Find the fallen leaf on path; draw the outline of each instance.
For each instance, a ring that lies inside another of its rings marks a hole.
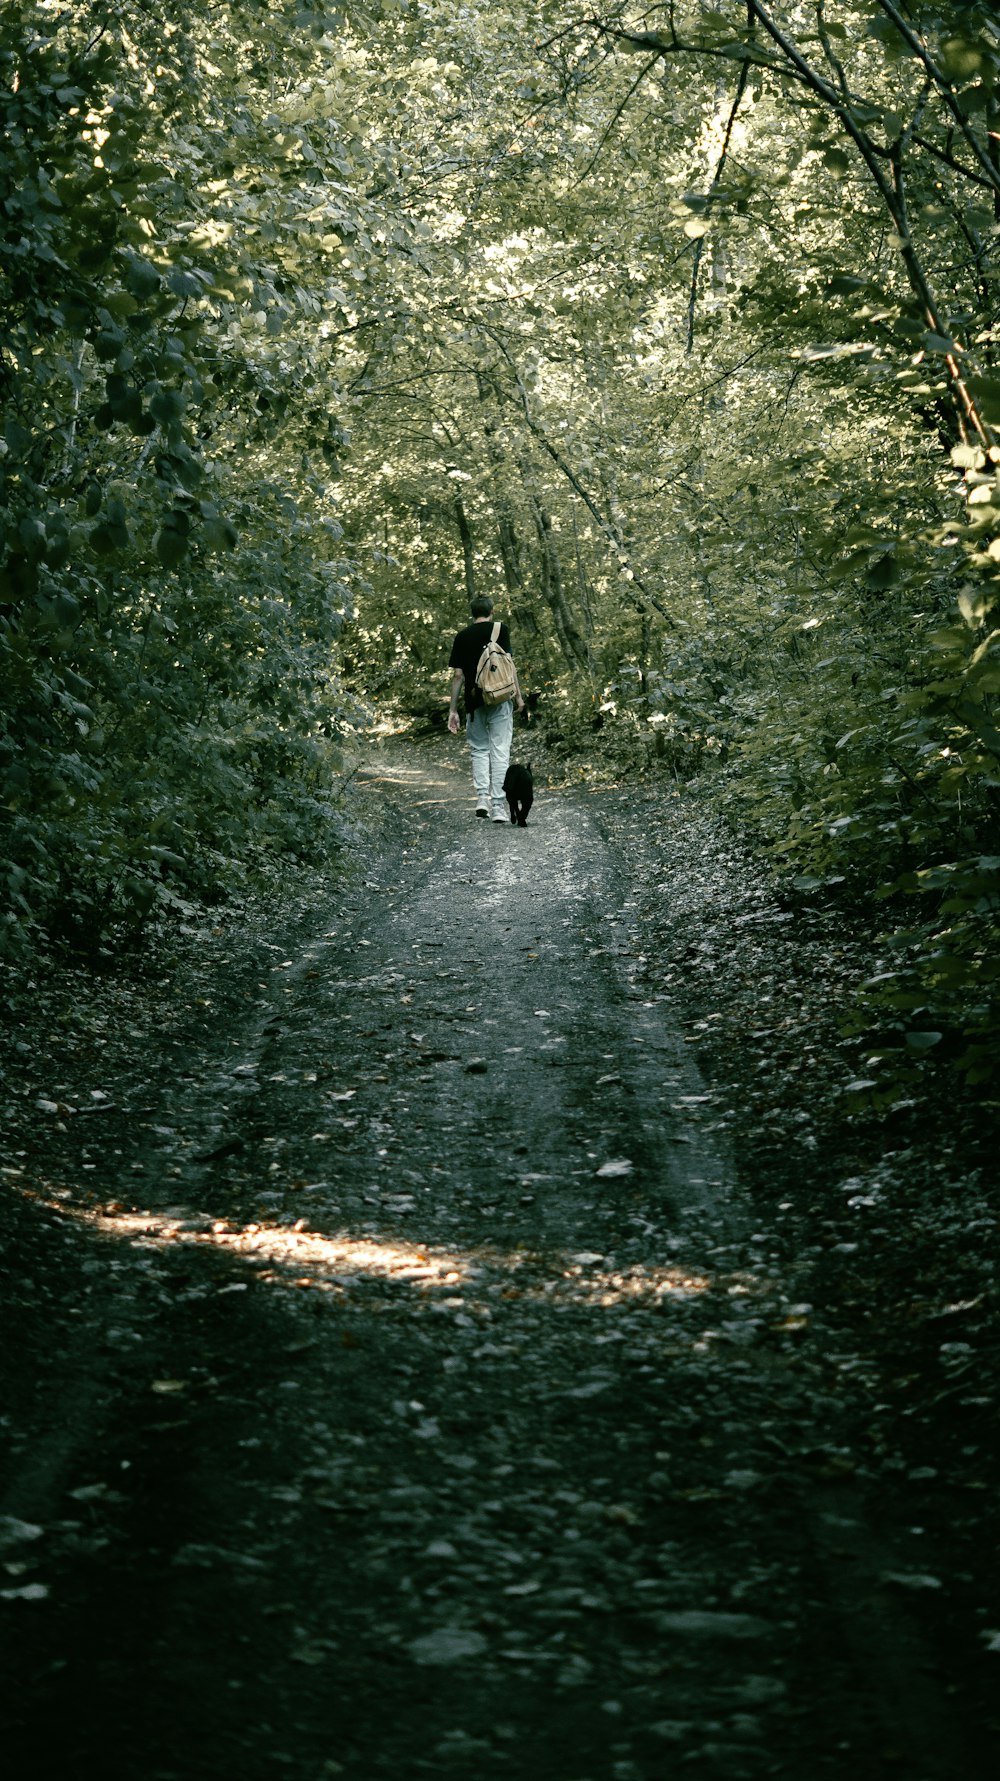
[[[630,1159],[624,1158],[609,1159],[594,1172],[598,1178],[610,1178],[625,1177],[634,1171],[634,1164]]]
[[[610,1389],[616,1382],[613,1376],[609,1375],[604,1377],[592,1380],[576,1387],[570,1388],[567,1395],[576,1399],[584,1399],[598,1395]]]
[[[631,1505],[624,1503],[614,1503],[607,1506],[605,1516],[608,1521],[620,1525],[637,1525],[641,1518]]]
[[[262,1560],[250,1555],[208,1544],[188,1543],[175,1553],[172,1562],[175,1566],[189,1568],[211,1568],[220,1563],[257,1571],[266,1569]]]
[[[18,1544],[36,1540],[42,1536],[43,1528],[39,1525],[30,1523],[13,1516],[1,1516],[0,1521],[0,1550]]]
[[[709,1636],[742,1639],[761,1637],[769,1631],[768,1623],[755,1616],[721,1611],[691,1609],[693,1610],[660,1611],[654,1616],[658,1631],[684,1633],[700,1636]]]
[[[412,1641],[408,1647],[409,1655],[419,1664],[445,1666],[481,1655],[487,1650],[487,1641],[483,1635],[475,1631],[459,1627],[441,1627]]]

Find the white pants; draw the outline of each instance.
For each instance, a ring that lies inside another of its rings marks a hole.
[[[504,814],[503,782],[509,765],[513,728],[513,703],[508,701],[501,705],[488,708],[480,706],[467,720],[466,729],[471,755],[472,776],[478,804],[491,803],[493,813]]]

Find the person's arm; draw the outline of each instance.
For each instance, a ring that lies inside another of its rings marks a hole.
[[[459,732],[458,700],[464,679],[463,669],[457,668],[453,672],[450,705],[447,724],[449,730],[453,735]]]

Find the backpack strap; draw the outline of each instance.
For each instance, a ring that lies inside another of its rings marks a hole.
[[[496,644],[498,640],[501,627],[500,621],[496,621],[492,628],[491,639],[491,643]]]

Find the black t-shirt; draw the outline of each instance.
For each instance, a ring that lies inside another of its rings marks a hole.
[[[453,643],[449,665],[452,669],[462,669],[465,681],[465,707],[468,714],[474,712],[482,701],[475,684],[476,673],[482,652],[491,635],[495,619],[489,618],[475,621],[457,634]],[[508,627],[501,621],[498,639],[501,648],[509,652],[511,647]]]

